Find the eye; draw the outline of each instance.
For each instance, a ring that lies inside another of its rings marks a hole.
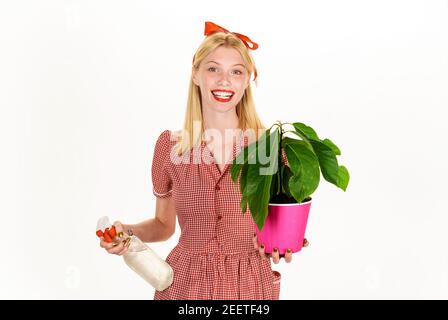
[[[208,68],[208,71],[214,72],[213,70],[216,70],[216,68],[215,67],[210,67]],[[214,69],[212,70],[212,69]]]
[[[235,71],[237,75],[241,75],[243,72],[239,70],[235,70]]]

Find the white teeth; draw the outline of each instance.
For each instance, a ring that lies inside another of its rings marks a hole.
[[[228,98],[232,96],[234,94],[229,93],[219,92],[212,92],[213,95],[223,98]]]

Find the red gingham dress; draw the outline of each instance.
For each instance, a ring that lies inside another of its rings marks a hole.
[[[153,194],[160,198],[173,197],[181,232],[178,244],[172,249],[166,260],[174,270],[174,280],[170,287],[161,292],[156,290],[154,299],[192,299],[196,300],[213,299],[237,299],[241,300],[262,299],[279,299],[280,287],[280,273],[271,269],[271,259],[262,259],[257,249],[254,249],[252,240],[256,226],[249,211],[243,214],[240,208],[241,197],[238,185],[231,180],[230,171],[231,163],[241,149],[241,145],[234,144],[232,160],[227,161],[222,174],[205,142],[194,152],[185,153],[181,161],[171,161],[170,153],[175,154],[172,148],[176,143],[175,137],[168,129],[159,135],[155,146],[152,167]],[[247,145],[247,136],[241,144]]]

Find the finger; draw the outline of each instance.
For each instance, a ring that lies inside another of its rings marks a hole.
[[[103,237],[101,235],[100,240],[100,247],[102,248],[106,248],[106,242],[105,242]]]
[[[286,251],[285,256],[284,258],[287,263],[290,263],[292,260],[292,250],[288,248]]]
[[[123,250],[122,250],[118,253],[116,254],[121,255],[122,255],[127,252],[130,246],[131,242],[131,238],[129,237],[124,241],[123,242]]]
[[[107,252],[111,254],[117,254],[121,252],[125,247],[125,241],[121,241],[117,243],[116,244],[116,245],[111,248],[107,249]]]
[[[257,240],[256,234],[254,234],[253,239],[252,237],[254,248],[254,249],[258,249],[259,247]]]
[[[279,263],[280,259],[279,252],[277,248],[273,248],[272,257],[274,263],[277,264]]]
[[[113,247],[113,242],[106,242],[103,236],[102,238],[101,236],[100,241],[100,247],[105,249],[109,249]]]
[[[129,248],[129,244],[131,243],[126,244],[128,245],[124,244],[123,247],[123,249],[119,252],[116,254],[120,256],[127,252]]]
[[[265,253],[265,248],[263,244],[262,243],[259,247],[259,252],[261,256],[263,259],[267,259],[267,257]]]
[[[128,247],[126,245],[121,252],[120,250],[119,254],[118,252],[117,255],[121,256],[128,251]]]
[[[116,229],[117,234],[115,239],[117,242],[121,242],[121,241],[125,240],[130,237],[128,233],[124,231],[124,227],[122,223],[120,221],[116,221],[115,220],[114,225]]]
[[[309,243],[307,239],[305,238],[303,242],[303,247],[305,247],[309,246]]]

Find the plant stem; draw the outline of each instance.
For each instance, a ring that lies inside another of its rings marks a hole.
[[[279,126],[277,125],[279,124],[275,123],[268,129],[269,131],[270,133],[270,130],[275,126]]]
[[[278,176],[278,180],[280,192],[281,194],[282,186],[282,181],[281,166],[283,165],[282,162],[282,145],[283,129],[281,123],[280,126],[279,151],[278,158],[279,156],[278,163],[278,170],[277,174]]]

